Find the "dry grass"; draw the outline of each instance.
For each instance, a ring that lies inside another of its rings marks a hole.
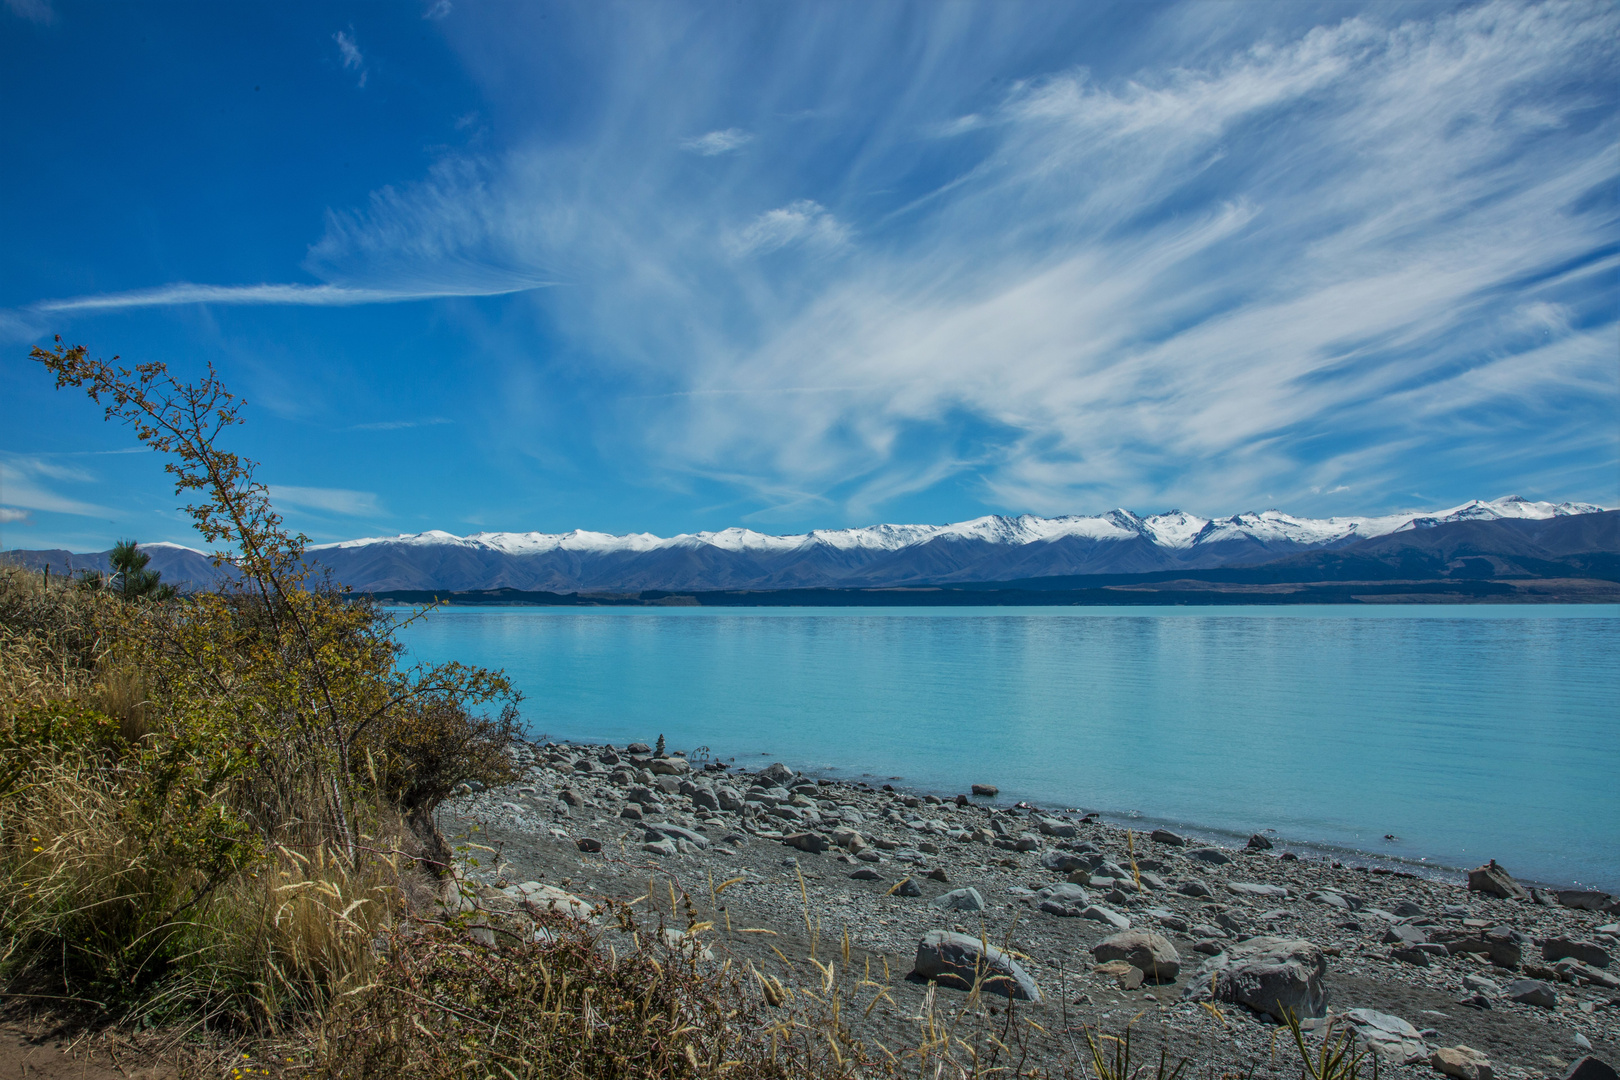
[[[503,1076],[515,1080],[719,1076],[739,1078],[832,1078],[888,1072],[834,1026],[804,1023],[798,1016],[768,1017],[766,1001],[729,965],[704,964],[679,937],[638,925],[629,909],[618,905],[606,913],[607,929],[558,914],[535,915],[541,933],[491,946],[476,945],[453,927],[418,922],[389,939],[391,958],[374,984],[340,1002],[326,1020],[322,1074],[345,1080]]]

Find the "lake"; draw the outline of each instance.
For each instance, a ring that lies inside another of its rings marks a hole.
[[[652,742],[661,732],[672,749],[712,748],[712,754],[753,770],[778,759],[798,769],[951,795],[976,782],[997,784],[1002,801],[1091,810],[1148,827],[1162,824],[1228,843],[1268,828],[1279,847],[1348,853],[1432,867],[1468,867],[1494,857],[1522,878],[1620,891],[1620,613],[1616,606],[1332,607],[1294,608],[655,609],[445,608],[402,632],[412,658],[503,667],[523,692],[529,733],[566,741]]]

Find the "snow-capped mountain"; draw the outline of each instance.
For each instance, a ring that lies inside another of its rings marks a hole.
[[[737,528],[662,538],[648,533],[615,535],[578,530],[568,533],[478,533],[463,537],[441,531],[354,540],[311,547],[310,555],[343,582],[363,590],[509,588],[558,592],[866,587],[998,581],[1064,575],[1141,573],[1261,562],[1300,552],[1336,548],[1374,537],[1458,521],[1549,518],[1602,511],[1591,504],[1534,502],[1514,496],[1488,502],[1476,500],[1447,510],[1376,516],[1308,519],[1270,510],[1211,520],[1178,511],[1143,517],[1122,509],[1095,516],[988,516],[946,525],[886,525],[778,536]]]
[[[1121,509],[1095,516],[988,516],[946,525],[884,525],[779,536],[737,528],[662,538],[648,533],[615,535],[578,530],[562,534],[496,532],[460,536],[441,531],[347,541],[310,547],[310,560],[331,570],[335,579],[361,591],[512,589],[566,593],[945,585],[1101,574],[1136,574],[1260,564],[1304,553],[1336,551],[1377,538],[1454,523],[1549,519],[1602,512],[1592,504],[1533,502],[1515,496],[1440,510],[1391,515],[1308,519],[1270,510],[1211,520],[1177,510],[1145,517]],[[204,554],[173,543],[142,545],[167,580],[206,588],[219,574]],[[5,552],[7,559],[57,570],[106,569],[106,552],[77,556],[64,551]]]

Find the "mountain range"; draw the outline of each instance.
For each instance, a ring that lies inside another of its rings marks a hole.
[[[1432,541],[1456,535],[1477,560],[1472,575],[1488,577],[1504,568],[1492,556],[1540,561],[1546,573],[1585,545],[1598,554],[1616,552],[1615,514],[1593,504],[1535,502],[1512,496],[1429,512],[1309,520],[1269,509],[1210,520],[1176,510],[1144,517],[1122,509],[1095,516],[989,516],[947,525],[884,525],[779,536],[738,528],[661,538],[647,533],[617,535],[580,531],[561,534],[494,532],[460,536],[437,531],[311,546],[307,556],[339,581],[366,592],[508,590],[560,593],[600,592],[860,589],[1015,582],[1024,587],[1058,587],[1062,580],[1122,575],[1161,578],[1196,572],[1272,566],[1308,580],[1342,580],[1352,572],[1383,579],[1402,565],[1434,575],[1458,558]],[[205,587],[219,576],[206,555],[178,544],[142,545],[166,580]],[[74,554],[64,551],[12,551],[7,558],[35,568],[106,570],[106,553]],[[1554,522],[1564,518],[1589,518],[1549,550],[1524,529],[1456,529],[1470,524]]]

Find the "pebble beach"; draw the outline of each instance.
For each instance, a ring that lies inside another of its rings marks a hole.
[[[562,891],[591,907],[613,899],[673,918],[684,903],[711,925],[698,934],[706,955],[814,993],[846,976],[853,993],[844,1015],[856,1037],[887,1047],[905,1046],[931,1023],[981,1030],[1010,1006],[1034,1022],[1018,1052],[1055,1074],[1080,1070],[1084,1033],[1118,1034],[1128,1026],[1139,1048],[1165,1049],[1198,1075],[1297,1076],[1300,1064],[1285,1017],[1298,1017],[1306,1041],[1349,1039],[1391,1075],[1602,1079],[1620,1054],[1620,904],[1600,891],[1533,889],[1493,863],[1471,872],[1416,874],[1349,858],[1295,852],[1260,833],[1242,847],[1223,846],[1191,833],[1139,830],[1074,811],[1003,801],[990,778],[963,793],[934,793],[798,774],[779,762],[754,772],[649,747],[545,743],[514,749],[520,780],[499,789],[462,789],[438,811],[440,828],[458,851],[459,873],[483,896]]]

